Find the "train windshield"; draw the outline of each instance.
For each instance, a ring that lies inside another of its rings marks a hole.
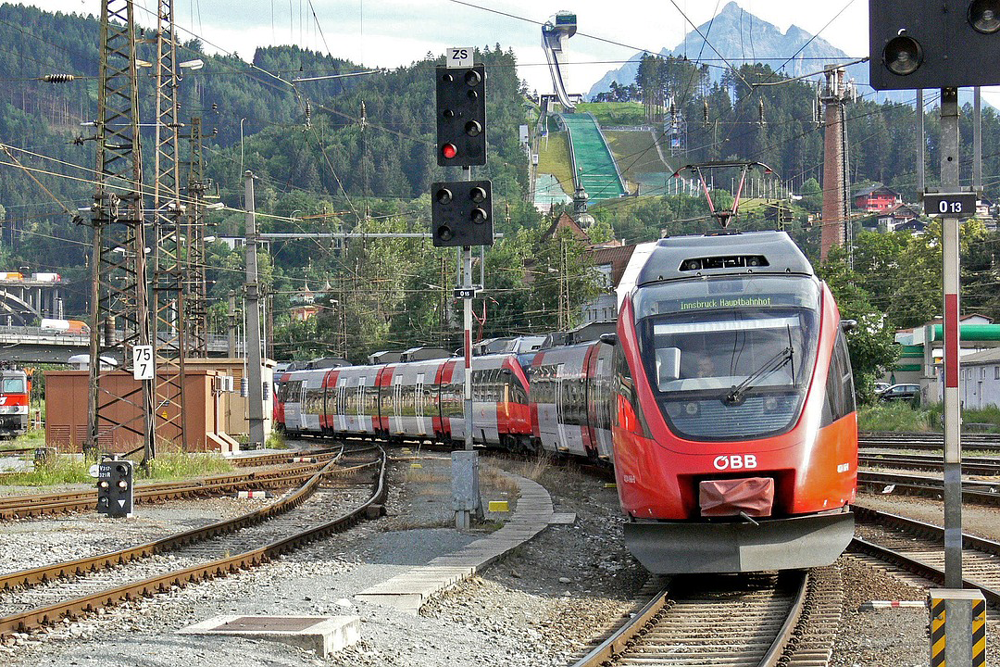
[[[2,379],[2,383],[0,383],[0,393],[6,394],[17,393],[24,393],[25,391],[24,380],[19,377],[7,377]]]
[[[815,360],[820,291],[816,280],[800,277],[761,277],[714,278],[655,286],[640,290],[636,296],[641,347],[646,371],[663,412],[672,429],[682,437],[705,440],[748,439],[776,435],[791,428],[800,412]]]

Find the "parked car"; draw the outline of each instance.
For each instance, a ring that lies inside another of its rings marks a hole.
[[[890,383],[884,382],[876,382],[874,389],[876,395],[879,395],[892,386]]]
[[[920,384],[897,384],[889,387],[879,394],[880,401],[910,401],[920,397]]]

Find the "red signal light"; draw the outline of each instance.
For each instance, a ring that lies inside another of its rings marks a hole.
[[[450,159],[455,158],[458,152],[457,147],[451,143],[447,143],[442,146],[441,150],[442,154],[445,158]]]

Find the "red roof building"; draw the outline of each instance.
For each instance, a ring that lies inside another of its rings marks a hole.
[[[864,189],[854,194],[854,204],[856,208],[866,212],[884,212],[903,202],[900,194],[891,189],[881,185],[876,185]]]

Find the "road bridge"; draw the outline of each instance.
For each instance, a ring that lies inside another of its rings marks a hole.
[[[15,362],[20,364],[37,363],[67,363],[70,357],[81,354],[89,354],[89,334],[69,333],[27,326],[0,326],[0,362]],[[217,335],[208,335],[208,352],[210,357],[228,357],[227,336]],[[120,340],[122,334],[118,333],[115,338]]]

